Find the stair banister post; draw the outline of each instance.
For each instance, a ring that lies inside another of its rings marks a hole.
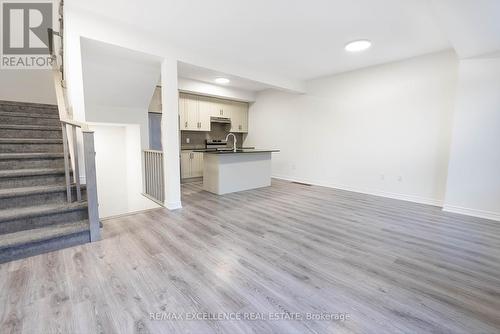
[[[66,185],[67,199],[68,203],[72,203],[71,185],[70,181],[70,177],[69,158],[70,160],[68,145],[67,127],[65,123],[61,123],[62,130],[63,146],[64,163],[65,171],[65,181]]]
[[[88,206],[88,212],[90,228],[90,241],[93,242],[101,239],[100,232],[100,227],[98,205],[97,186],[96,173],[94,139],[94,131],[84,130],[82,131],[83,137],[84,156],[86,176],[86,186]]]
[[[81,191],[80,179],[79,166],[78,151],[77,140],[77,127],[73,126],[71,127],[72,131],[72,142],[73,146],[74,166],[74,176],[73,174],[75,185],[76,183],[76,191],[77,201],[81,201],[82,200]]]

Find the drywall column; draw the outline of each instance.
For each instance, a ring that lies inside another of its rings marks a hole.
[[[455,110],[450,162],[449,164],[446,196],[444,210],[454,212],[491,219],[500,220],[500,93],[500,58],[493,58],[489,59],[468,59],[460,61],[458,92]]]
[[[180,170],[179,151],[180,153],[178,114],[178,94],[177,61],[170,59],[164,59],[161,66],[162,100],[162,119],[161,124],[163,153],[164,159],[165,197],[165,205],[168,209],[172,210],[181,208],[180,181]]]

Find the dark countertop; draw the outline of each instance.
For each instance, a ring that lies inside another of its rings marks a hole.
[[[201,147],[181,147],[181,151],[185,151],[190,150],[188,151],[199,150],[203,150],[205,149],[204,146],[199,146]]]
[[[280,152],[280,150],[270,149],[251,149],[246,148],[242,149],[238,149],[235,153],[233,150],[215,151],[217,150],[192,150],[195,152],[201,152],[211,154],[242,154],[261,153]]]
[[[204,147],[194,147],[190,148],[185,146],[183,147],[181,147],[181,151],[192,151],[201,152],[210,151],[214,151],[217,149],[207,149],[203,146]],[[236,149],[255,149],[255,147],[239,147]]]

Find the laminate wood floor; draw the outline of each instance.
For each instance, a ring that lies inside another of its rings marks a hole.
[[[202,192],[200,182],[182,185],[183,209],[172,212],[161,209],[105,221],[102,241],[0,265],[0,333],[317,333],[500,333],[500,223],[442,212],[439,208],[338,190],[273,180],[273,187],[220,196]]]

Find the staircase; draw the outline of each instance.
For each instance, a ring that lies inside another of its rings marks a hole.
[[[90,242],[90,230],[88,218],[88,207],[83,186],[82,201],[76,201],[76,190],[73,184],[70,189],[71,202],[68,202],[68,189],[66,184],[61,124],[57,106],[38,104],[0,101],[0,263],[76,245]]]

